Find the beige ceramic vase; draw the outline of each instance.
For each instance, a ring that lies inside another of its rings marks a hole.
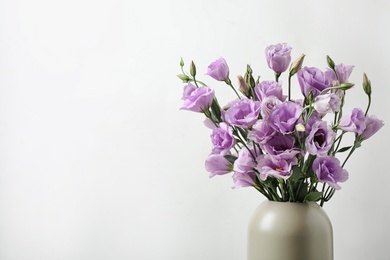
[[[323,209],[314,202],[306,203],[274,202],[272,201],[265,201],[259,205],[253,214],[248,226],[247,260],[333,260],[333,234],[331,222]]]

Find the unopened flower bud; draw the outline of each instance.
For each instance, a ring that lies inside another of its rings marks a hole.
[[[250,94],[250,92],[247,84],[242,76],[238,76],[239,88],[239,89],[245,96],[249,98]]]
[[[195,77],[196,73],[196,67],[193,61],[191,61],[190,70],[190,72],[191,76]]]
[[[343,84],[339,85],[338,89],[345,90],[347,90],[353,87],[355,85],[352,83],[341,83]]]
[[[183,57],[182,59],[181,57],[180,63],[180,67],[183,67],[184,65]]]
[[[247,70],[244,76],[244,79],[246,83],[249,88],[253,88],[255,85],[255,81],[252,75],[252,70],[250,66],[251,65],[247,65]]]
[[[306,131],[305,127],[302,123],[298,123],[295,127],[296,131],[301,132],[305,132]]]
[[[190,80],[190,78],[186,75],[182,74],[178,74],[177,77],[183,81],[184,83],[188,83]]]
[[[327,57],[327,61],[328,65],[332,70],[335,70],[335,64],[333,60],[327,55],[326,59]]]
[[[365,72],[363,75],[363,88],[366,94],[369,96],[371,95],[371,83],[366,74]]]
[[[302,54],[291,64],[290,69],[290,76],[292,76],[298,72],[302,67],[303,61],[305,56],[306,55]]]

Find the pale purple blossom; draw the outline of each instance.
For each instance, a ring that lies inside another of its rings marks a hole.
[[[330,93],[326,94],[318,95],[315,99],[314,105],[314,109],[319,113],[323,115],[327,113],[331,113],[338,112],[340,108],[341,101],[339,96],[333,93]]]
[[[300,116],[303,109],[300,105],[290,101],[286,101],[279,105],[274,108],[267,121],[270,126],[275,130],[283,134],[288,134],[294,131],[295,124]]]
[[[222,58],[220,58],[213,62],[208,66],[208,69],[206,74],[219,81],[224,81],[228,79],[229,75],[229,68],[227,64],[225,59],[221,57]]]
[[[270,96],[264,98],[261,103],[261,116],[266,120],[272,112],[275,106],[279,105],[283,102],[281,100],[274,96]]]
[[[214,126],[212,131],[211,138],[213,146],[213,153],[218,153],[224,150],[230,150],[235,144],[235,139],[233,136],[233,131],[232,127],[223,122],[220,122],[217,128]]]
[[[258,149],[254,150],[253,146],[248,146],[249,150],[244,147],[240,150],[238,154],[238,158],[235,160],[233,168],[235,172],[239,172],[246,173],[253,170],[256,166],[256,160],[255,162],[256,152],[258,152]]]
[[[242,187],[247,187],[254,186],[257,180],[256,173],[252,171],[252,172],[243,173],[241,172],[235,172],[232,176],[234,183],[233,187],[234,189]]]
[[[263,81],[254,87],[254,89],[255,93],[259,101],[263,101],[266,97],[274,96],[280,100],[280,101],[284,101],[286,98],[286,96],[283,96],[283,92],[282,85],[280,82],[272,81]]]
[[[210,173],[209,178],[213,177],[216,175],[223,175],[233,171],[231,170],[233,170],[232,164],[223,156],[231,154],[228,152],[223,152],[221,153],[211,153],[207,158],[205,162],[205,166],[206,170]]]
[[[277,44],[268,46],[265,50],[266,58],[268,65],[273,71],[277,73],[281,73],[287,70],[291,61],[291,50],[292,48],[285,43],[279,43]]]
[[[335,65],[335,69],[338,77],[338,81],[335,74],[333,70],[328,68],[325,73],[327,78],[332,82],[337,82],[337,86],[338,85],[342,83],[347,83],[350,75],[352,73],[354,66],[350,65],[346,65],[342,63],[340,64]]]
[[[187,110],[195,112],[201,112],[208,109],[211,105],[215,95],[214,90],[207,86],[197,88],[197,87],[190,83],[184,86],[182,101],[183,99],[184,101],[184,105],[180,108],[183,110]]]
[[[384,122],[376,117],[375,115],[367,115],[365,119],[365,128],[362,134],[361,135],[362,140],[365,140],[371,137],[372,136],[384,126]]]
[[[310,92],[312,93],[314,97],[318,96],[322,90],[332,86],[330,80],[326,77],[324,72],[317,68],[313,67],[303,67],[302,69],[298,71],[297,75],[298,77],[298,81],[302,92],[305,97],[308,97]]]
[[[326,156],[324,157],[317,157],[314,161],[312,167],[313,170],[320,182],[327,183],[331,187],[337,190],[341,189],[337,182],[345,182],[348,178],[348,172],[340,166],[340,161],[336,157],[332,156]]]
[[[365,116],[363,111],[359,108],[354,108],[351,112],[345,115],[340,119],[339,128],[347,132],[353,132],[359,135],[361,135],[363,132],[366,126],[365,125]]]
[[[322,156],[326,156],[334,141],[337,134],[328,126],[326,121],[319,120],[311,126],[311,130],[305,141],[305,145],[307,150],[309,154],[313,155]]]
[[[257,164],[256,168],[260,174],[260,179],[265,180],[270,176],[278,178],[281,178],[285,180],[289,178],[291,176],[292,172],[292,166],[297,164],[297,159],[293,157],[293,160],[286,160],[278,156],[274,156],[267,154],[266,155],[262,155],[258,156],[257,160]]]
[[[289,135],[284,135],[280,133],[277,133],[271,137],[270,138],[267,142],[262,145],[262,147],[264,151],[271,155],[276,155],[286,160],[289,160],[296,156],[297,154],[301,153],[301,150],[295,147],[295,139],[293,136]]]
[[[231,125],[240,127],[244,128],[248,128],[254,124],[255,124],[259,117],[260,111],[260,102],[247,99],[242,99],[237,102],[230,107],[226,112],[224,116],[226,122]]]
[[[252,126],[252,130],[249,132],[248,137],[249,139],[254,141],[260,144],[263,144],[269,140],[276,132],[267,122],[266,120],[259,120]]]

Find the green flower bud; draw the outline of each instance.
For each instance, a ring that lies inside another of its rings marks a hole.
[[[250,96],[250,92],[248,86],[246,82],[242,76],[238,76],[239,88],[239,89],[245,96],[249,98]]]
[[[182,57],[180,60],[180,67],[183,67],[184,66],[184,62]]]
[[[244,79],[246,83],[249,88],[254,88],[255,84],[255,81],[252,75],[252,71],[253,72],[250,66],[251,65],[247,65],[247,70],[244,76]]]
[[[177,77],[183,81],[183,83],[187,83],[191,80],[190,79],[187,75],[182,74],[178,74]]]
[[[293,76],[295,74],[301,69],[305,55],[303,54],[302,54],[291,64],[290,69],[290,76]]]
[[[191,76],[195,77],[196,73],[196,67],[193,61],[191,61],[190,70],[190,72]]]
[[[365,92],[368,96],[370,96],[372,92],[371,89],[371,83],[366,74],[365,72],[363,75],[363,88]]]
[[[335,70],[335,64],[333,60],[327,55],[326,59],[327,57],[327,63],[329,67],[333,70]]]
[[[336,88],[343,90],[347,90],[353,87],[355,84],[351,83],[343,83]]]

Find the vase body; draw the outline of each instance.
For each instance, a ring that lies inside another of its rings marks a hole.
[[[327,215],[323,209],[314,202],[304,203],[276,202],[270,201],[265,201],[257,207],[250,220],[248,227],[247,260],[333,260],[333,232],[331,223]]]

